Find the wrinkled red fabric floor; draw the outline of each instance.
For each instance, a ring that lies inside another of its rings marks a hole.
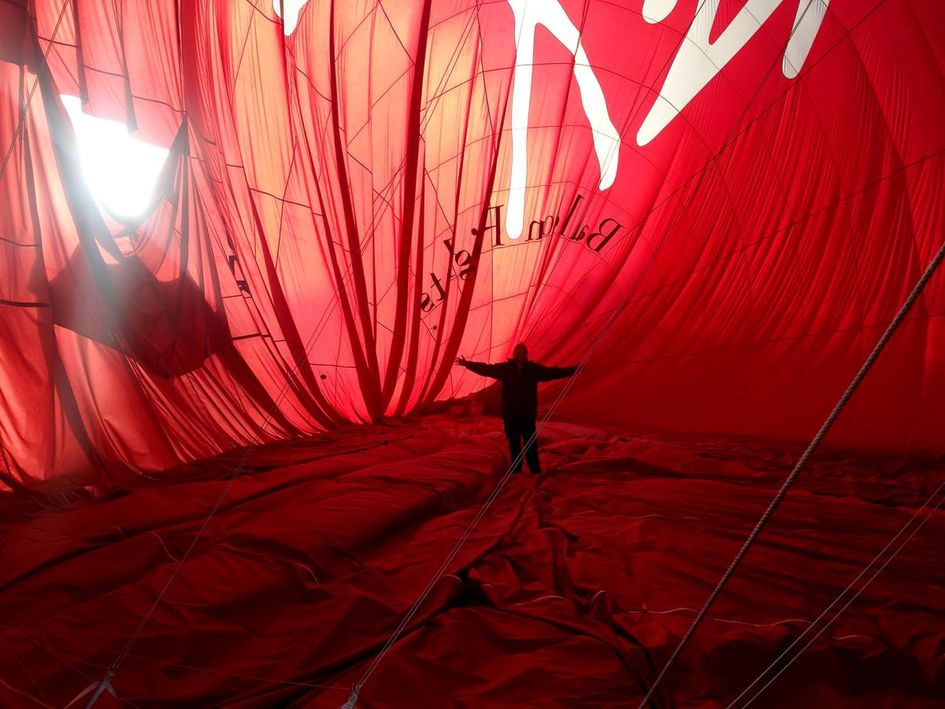
[[[361,693],[359,706],[635,706],[793,461],[797,452],[694,438],[625,437],[556,422],[541,435],[546,475],[515,477]],[[118,698],[131,706],[339,707],[506,467],[504,443],[495,419],[440,416],[361,428],[255,451],[113,679]],[[62,706],[104,674],[190,544],[242,454],[237,452],[175,472],[111,498],[38,511],[21,498],[3,498],[0,557],[0,702],[4,706]],[[801,479],[673,670],[659,706],[725,706],[858,573],[942,479],[942,461],[914,462],[822,456]],[[759,706],[933,706],[945,702],[945,514],[939,512],[826,634],[764,694]]]

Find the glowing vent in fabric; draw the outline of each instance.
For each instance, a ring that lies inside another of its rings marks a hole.
[[[480,379],[451,368],[456,354],[495,361],[524,339],[537,359],[551,363],[580,362],[615,309],[620,316],[602,337],[560,415],[617,425],[798,438],[811,435],[929,259],[943,233],[945,8],[918,0],[637,0],[333,2],[115,3],[99,0],[73,4],[37,0],[22,46],[1,62],[0,138],[12,151],[2,179],[0,308],[0,438],[9,481],[79,472],[92,480],[166,466],[241,444],[418,410],[483,386]],[[833,443],[893,449],[944,448],[945,286],[937,276],[833,435]],[[129,124],[138,140],[170,149],[153,208],[129,224],[99,210],[87,189],[60,94],[82,96],[91,114]],[[36,79],[36,45],[49,64],[18,131],[19,109]]]

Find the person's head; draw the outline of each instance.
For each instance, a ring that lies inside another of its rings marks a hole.
[[[520,363],[528,361],[528,351],[526,345],[523,343],[518,343],[513,350],[513,358],[515,361]]]

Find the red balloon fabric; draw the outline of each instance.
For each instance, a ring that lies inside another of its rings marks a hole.
[[[587,363],[557,414],[590,423],[801,440],[811,436],[890,320],[944,237],[945,6],[933,0],[570,0],[486,2],[479,0],[144,2],[39,0],[2,4],[0,231],[0,437],[4,484],[109,485],[238,446],[419,411],[483,387],[482,379],[452,367],[456,355],[496,361],[524,340],[535,358],[553,364]],[[834,445],[909,451],[945,448],[945,276],[933,279],[828,441]],[[81,97],[87,113],[126,123],[140,140],[170,149],[152,203],[134,219],[108,212],[90,194],[62,95]]]
[[[429,581],[435,587],[360,693],[357,707],[585,707],[589,709],[636,707],[798,452],[794,448],[740,446],[708,437],[621,436],[554,421],[540,437],[549,476],[517,475],[441,576],[436,570],[507,466],[505,442],[491,419],[451,414],[350,429],[254,451],[251,467],[232,484],[215,515],[206,517],[227,485],[224,473],[240,463],[241,450],[178,469],[159,481],[141,481],[120,496],[40,511],[24,495],[0,497],[0,669],[0,706],[63,707],[102,678],[134,637],[111,681],[119,701],[107,694],[94,707],[341,707]],[[783,672],[752,707],[940,707],[945,696],[944,555],[945,514],[928,509],[892,545],[908,543],[871,584],[861,580],[827,613],[827,621],[856,592],[862,593],[831,625],[813,620],[913,515],[941,482],[941,461],[825,454],[804,474],[655,697],[661,707],[742,707],[775,673],[738,696],[774,661]],[[780,656],[796,639],[801,647],[823,633],[791,666]],[[176,567],[180,571],[158,605],[151,607]]]

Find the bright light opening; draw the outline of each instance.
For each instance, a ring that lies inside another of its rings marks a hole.
[[[132,218],[140,216],[148,207],[152,199],[156,183],[169,151],[164,148],[143,142],[131,136],[126,126],[119,122],[93,117],[82,112],[81,101],[78,97],[62,95],[62,100],[74,128],[84,178],[93,196],[102,207],[117,217]]]

